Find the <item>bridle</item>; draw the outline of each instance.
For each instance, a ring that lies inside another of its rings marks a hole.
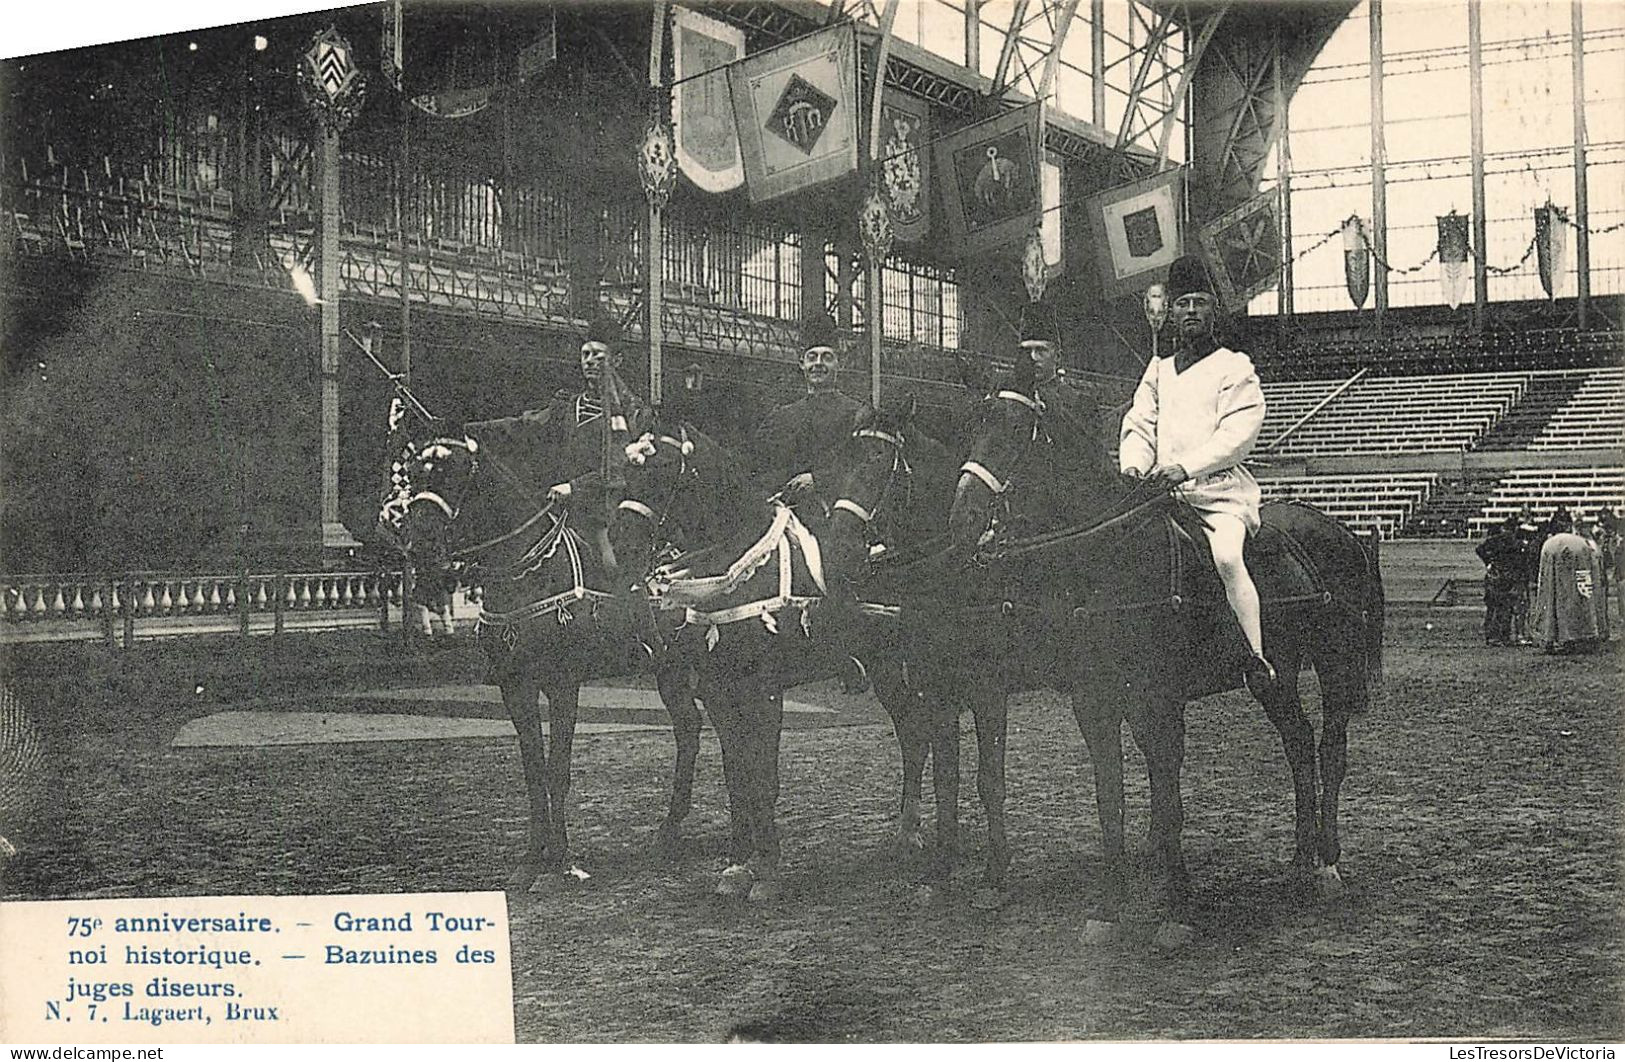
[[[912,486],[912,469],[904,455],[905,439],[901,432],[894,433],[872,428],[862,428],[853,432],[852,439],[874,439],[890,447],[893,454],[893,460],[886,479],[872,507],[865,506],[855,499],[843,496],[834,501],[829,508],[831,513],[843,511],[857,518],[866,529],[872,530],[898,479],[902,477],[905,487],[905,505],[908,491]]]
[[[542,500],[533,514],[508,531],[476,543],[445,552],[443,560],[447,562],[470,561],[477,563],[481,556],[530,532],[550,516],[553,522],[540,535],[537,542],[516,561],[499,567],[483,566],[494,574],[520,573],[516,578],[533,570],[538,551],[545,552],[549,540],[556,539],[566,518],[555,511],[558,507],[552,500]],[[468,453],[469,465],[463,490],[451,501],[443,492],[430,489],[415,491],[406,503],[407,511],[419,503],[431,505],[445,515],[448,524],[455,524],[482,468],[478,446],[474,439],[440,436],[418,448],[417,459],[425,464],[430,460],[449,455],[454,448]],[[499,460],[488,454],[487,463],[522,496],[534,503],[537,497],[518,477]]]
[[[992,397],[994,401],[1010,401],[1025,407],[1033,413],[1033,429],[1029,444],[1039,442],[1043,437],[1042,420],[1046,407],[1041,398],[1018,391],[1005,389],[997,391]],[[967,459],[960,468],[961,475],[970,474],[986,485],[996,497],[1003,496],[1010,490],[1014,480],[1013,476],[1002,478],[984,463],[973,459]]]
[[[630,464],[643,466],[665,446],[675,450],[678,456],[677,471],[654,506],[635,498],[625,497],[617,504],[617,510],[634,514],[649,522],[651,534],[650,559],[652,564],[673,544],[665,537],[665,529],[687,479],[699,477],[699,469],[691,464],[689,459],[695,447],[685,427],[679,426],[677,435],[647,433],[626,448]]]

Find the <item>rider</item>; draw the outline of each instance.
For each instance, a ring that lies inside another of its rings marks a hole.
[[[799,364],[806,390],[800,399],[778,407],[767,416],[757,431],[757,468],[775,489],[784,485],[784,494],[790,498],[815,490],[814,467],[843,444],[852,431],[861,403],[837,390],[840,353],[839,328],[831,317],[821,313],[808,318],[803,323]]]
[[[1098,426],[1097,400],[1089,388],[1078,386],[1059,365],[1060,337],[1055,317],[1049,308],[1039,303],[1031,303],[1023,311],[1015,379],[1025,385],[1027,372],[1031,371],[1031,391],[1044,402],[1048,413],[1057,414],[1073,423],[1071,430],[1095,434]]]
[[[1260,527],[1260,488],[1243,464],[1255,444],[1265,416],[1265,400],[1252,363],[1246,354],[1223,347],[1216,338],[1217,298],[1201,259],[1188,255],[1177,259],[1170,268],[1167,297],[1180,336],[1172,355],[1151,359],[1121,425],[1119,463],[1124,476],[1154,481],[1173,490],[1203,518],[1214,560],[1252,655],[1244,669],[1244,680],[1255,695],[1277,675],[1264,654],[1259,596],[1242,557],[1246,538]]]
[[[600,382],[606,365],[617,371],[623,361],[619,346],[619,327],[613,319],[601,313],[591,321],[580,347],[579,363],[584,385],[578,390],[560,389],[543,414],[556,429],[562,468],[572,470],[572,478],[555,485],[549,491],[549,500],[564,501],[583,486],[597,483],[602,455],[602,419],[604,415]],[[614,379],[621,396],[620,409],[611,412],[610,430],[615,436],[636,435],[648,418],[641,399],[616,374]]]

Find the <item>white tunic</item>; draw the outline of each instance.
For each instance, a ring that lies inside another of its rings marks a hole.
[[[1146,473],[1154,466],[1181,465],[1190,478],[1178,488],[1183,499],[1202,513],[1226,513],[1242,519],[1250,534],[1259,528],[1260,491],[1255,478],[1241,465],[1256,443],[1265,415],[1265,402],[1258,378],[1248,355],[1222,347],[1177,373],[1174,357],[1154,358],[1148,365],[1121,426],[1119,460],[1122,471]]]

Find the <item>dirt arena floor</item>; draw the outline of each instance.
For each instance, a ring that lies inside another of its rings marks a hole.
[[[671,736],[652,729],[577,738],[573,842],[589,880],[510,897],[516,1026],[523,1041],[718,1041],[738,1022],[766,1023],[793,1040],[878,1041],[1301,1037],[1501,1037],[1568,1042],[1625,1039],[1625,906],[1621,906],[1622,685],[1619,653],[1567,659],[1481,645],[1476,609],[1403,612],[1391,619],[1385,695],[1353,729],[1344,804],[1344,898],[1331,904],[1298,896],[1284,879],[1291,843],[1291,783],[1276,734],[1250,699],[1230,694],[1192,707],[1184,782],[1187,856],[1198,896],[1197,942],[1172,957],[1130,945],[1087,947],[1081,939],[1101,860],[1090,770],[1070,713],[1056,696],[1022,697],[1014,704],[1008,766],[1014,885],[1002,910],[973,910],[971,868],[945,896],[934,896],[889,855],[900,761],[889,726],[877,720],[787,731],[782,752],[786,897],[762,909],[712,897],[728,831],[718,746],[706,731],[686,856],[668,864],[651,843],[669,782]],[[222,748],[171,747],[178,730],[205,709],[150,709],[132,701],[118,723],[53,734],[26,844],[0,884],[6,899],[145,895],[439,891],[500,888],[523,843],[523,798],[516,745],[505,737]],[[974,741],[967,741],[962,814],[974,861],[983,821],[974,796]],[[1143,838],[1146,810],[1144,763],[1127,740],[1132,835]]]

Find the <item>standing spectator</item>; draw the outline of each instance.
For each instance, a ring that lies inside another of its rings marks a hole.
[[[1518,601],[1526,595],[1526,584],[1524,548],[1517,534],[1517,519],[1509,516],[1501,527],[1491,533],[1475,550],[1485,565],[1485,607],[1484,636],[1486,644],[1494,646],[1511,646],[1514,641],[1513,618]]]
[[[1517,516],[1517,533],[1522,553],[1521,591],[1514,600],[1513,630],[1518,645],[1532,645],[1534,640],[1531,628],[1529,603],[1535,591],[1538,574],[1538,562],[1543,536],[1542,528],[1525,502]]]
[[[1586,542],[1597,565],[1598,579],[1592,598],[1597,617],[1598,637],[1600,642],[1608,642],[1610,635],[1608,593],[1610,582],[1609,560],[1601,544],[1598,522],[1594,516],[1577,521],[1576,531]]]
[[[1559,509],[1550,521],[1551,534],[1544,544],[1540,556],[1537,592],[1531,608],[1533,630],[1540,645],[1547,653],[1562,654],[1585,650],[1597,644],[1601,636],[1595,599],[1602,587],[1599,558],[1588,542],[1573,532],[1573,521],[1565,509]]]
[[[1623,530],[1618,514],[1606,507],[1599,511],[1597,539],[1602,555],[1603,573],[1606,581],[1610,583],[1619,599],[1620,616],[1625,620],[1625,543],[1622,539]]]

